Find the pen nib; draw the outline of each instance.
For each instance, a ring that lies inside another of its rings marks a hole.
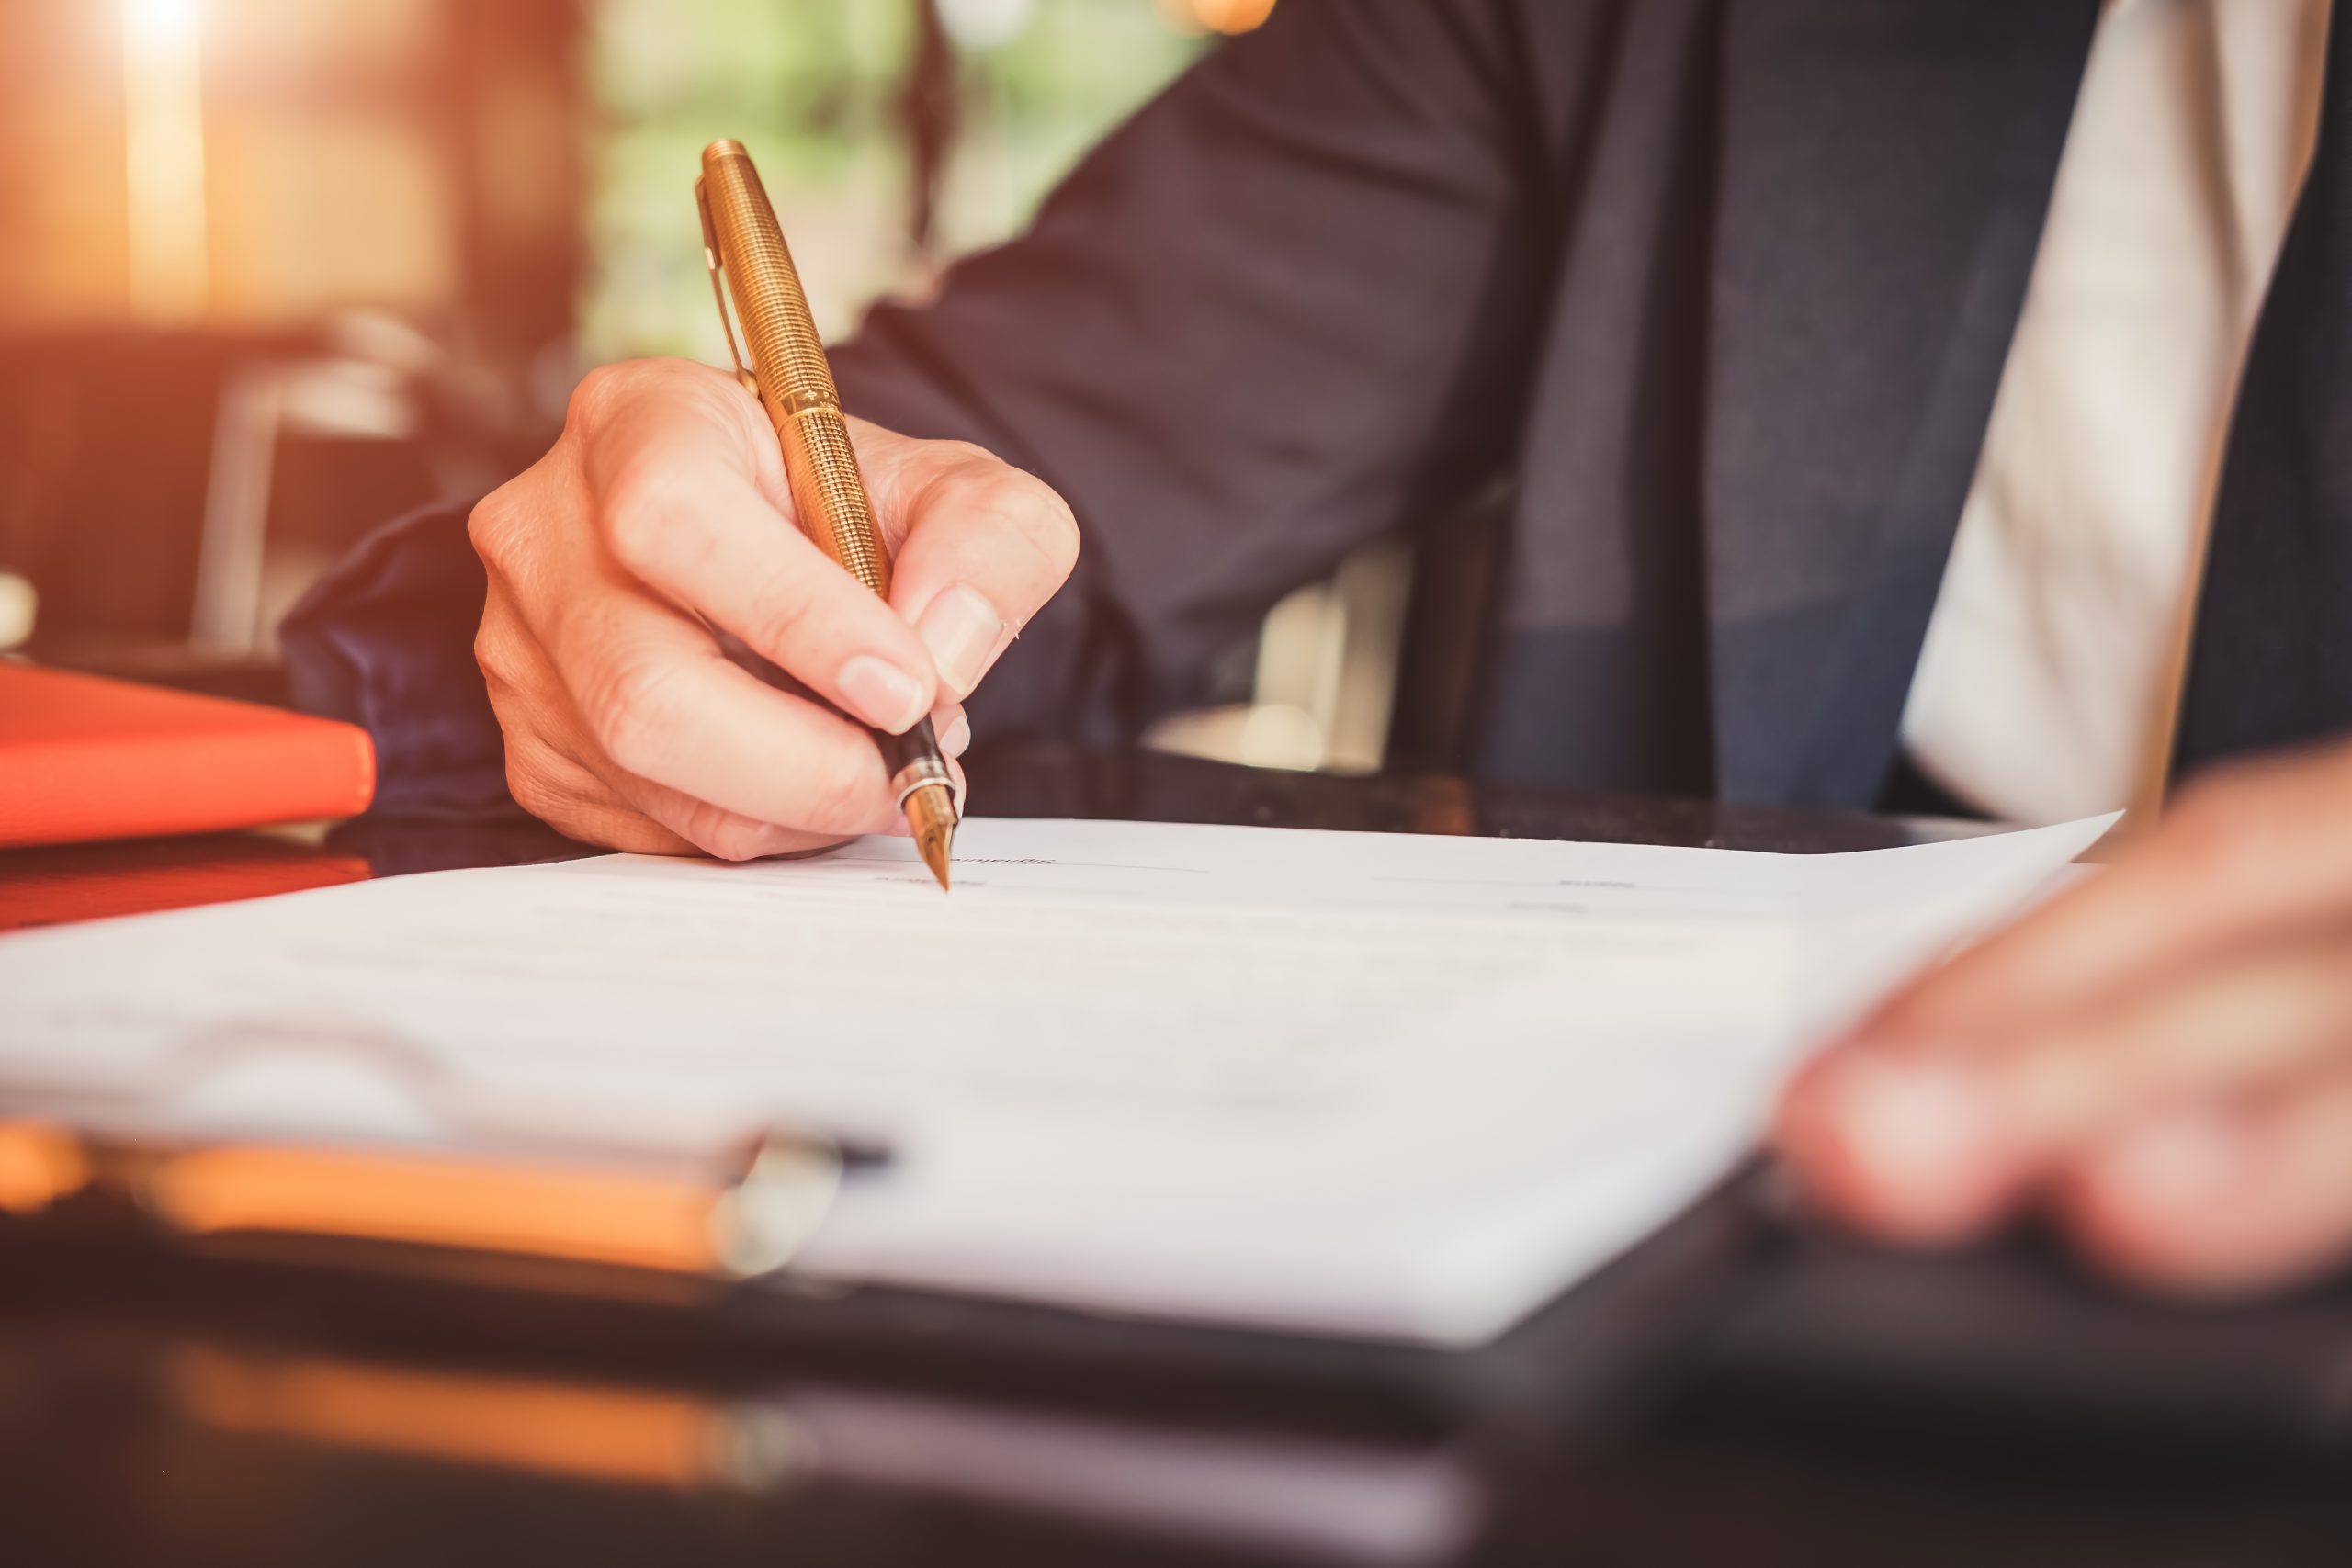
[[[944,891],[950,889],[950,853],[958,820],[951,788],[942,784],[928,784],[910,793],[905,802],[905,812],[920,854]]]

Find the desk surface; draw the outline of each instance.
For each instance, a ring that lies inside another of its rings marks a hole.
[[[2007,1270],[1883,1259],[1822,1239],[1776,1252],[1662,1368],[1589,1408],[1492,1424],[1459,1407],[1441,1416],[1246,1372],[1220,1398],[1094,1360],[1077,1375],[1028,1371],[1019,1358],[934,1377],[950,1360],[854,1352],[827,1337],[756,1362],[660,1314],[619,1325],[548,1306],[544,1318],[475,1325],[368,1288],[259,1270],[185,1274],[147,1256],[72,1255],[0,1245],[0,1538],[23,1563],[1013,1562],[2341,1563],[2352,1560],[2352,1455],[2324,1439],[2329,1399],[2352,1395],[2352,1317],[2331,1296],[2236,1317],[2152,1318],[2036,1261]],[[1164,758],[1015,750],[974,759],[977,811],[1695,843],[1801,852],[1879,846],[1970,830],[1961,826],[1476,788],[1451,780],[1347,780],[1260,773]],[[34,924],[377,875],[585,852],[533,822],[482,826],[350,823],[316,843],[257,835],[0,854],[0,925]],[[2143,1367],[2202,1369],[2170,1398],[2110,1398]],[[956,1337],[955,1307],[915,1314],[913,1337]],[[2054,1416],[2030,1395],[2062,1383],[2095,1395]],[[1878,1375],[1924,1347],[1932,1376]]]

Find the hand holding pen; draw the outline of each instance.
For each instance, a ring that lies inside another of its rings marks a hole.
[[[488,594],[476,649],[504,737],[508,784],[520,804],[571,836],[617,849],[744,859],[805,851],[861,834],[907,829],[875,731],[900,736],[930,717],[949,768],[969,737],[959,705],[1073,566],[1079,538],[1069,510],[1045,484],[967,444],[912,440],[851,418],[845,423],[884,546],[894,558],[887,602],[831,558],[801,529],[776,433],[761,403],[727,373],[681,360],[618,364],[593,373],[573,394],[563,434],[542,460],[476,507],[469,529],[488,572]],[[773,689],[726,659],[714,628],[730,634],[801,682],[820,701]]]

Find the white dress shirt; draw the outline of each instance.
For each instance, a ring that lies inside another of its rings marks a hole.
[[[2328,0],[2109,0],[2095,39],[2025,305],[1904,716],[1904,741],[1918,769],[1956,795],[1999,817],[2023,821],[2059,820],[2154,800],[2169,748],[2186,639],[2224,443],[2249,342],[2316,136]]]

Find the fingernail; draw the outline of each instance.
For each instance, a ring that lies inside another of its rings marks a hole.
[[[949,758],[960,757],[970,746],[972,732],[967,716],[959,712],[940,739],[941,750]]]
[[[2246,1144],[2239,1123],[2224,1112],[2211,1108],[2197,1108],[2164,1115],[2118,1136],[2098,1156],[2095,1171],[2098,1181],[2127,1192],[2144,1206],[2206,1201],[2229,1184],[2244,1163]]]
[[[926,696],[917,680],[884,660],[867,654],[851,658],[841,669],[836,682],[844,702],[855,715],[868,724],[895,734],[903,732],[922,718],[926,709]]]
[[[1826,1134],[1836,1143],[1862,1206],[1887,1227],[1919,1240],[1957,1239],[1990,1219],[2002,1176],[1990,1097],[1979,1077],[1948,1058],[1860,1050],[1848,1054],[1814,1086],[1815,1114]]]
[[[988,671],[1004,639],[1007,625],[986,597],[967,585],[956,584],[943,591],[926,606],[916,629],[930,650],[941,675],[959,698],[969,694]]]

